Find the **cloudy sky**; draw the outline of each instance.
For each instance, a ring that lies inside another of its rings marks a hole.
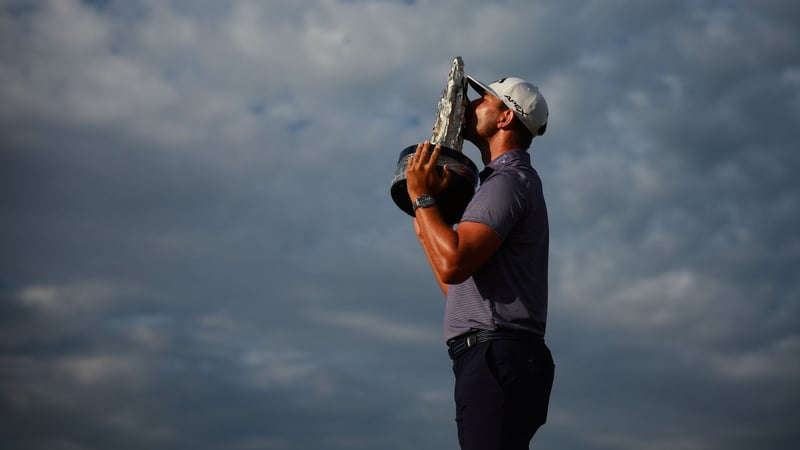
[[[393,204],[388,191],[399,151],[428,137],[452,58],[463,56],[467,73],[487,82],[511,74],[538,83],[551,107],[549,132],[534,143],[533,158],[544,182],[552,229],[548,342],[558,364],[550,417],[535,439],[536,448],[584,450],[695,450],[794,449],[800,439],[797,423],[800,404],[800,199],[798,135],[800,112],[800,3],[792,1],[560,1],[308,0],[302,1],[0,0],[0,440],[4,449],[52,450],[227,449],[456,449],[451,367],[442,339],[443,300],[413,233],[412,221]],[[465,143],[464,154],[479,162],[478,150]]]

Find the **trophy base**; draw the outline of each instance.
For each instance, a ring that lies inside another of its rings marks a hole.
[[[459,222],[467,205],[471,199],[477,186],[478,176],[477,166],[461,152],[442,146],[437,163],[437,168],[442,171],[442,167],[446,164],[451,175],[448,185],[434,197],[446,223],[452,225]],[[417,145],[412,145],[401,151],[391,188],[391,196],[398,207],[412,217],[415,216],[412,206],[412,202],[408,195],[406,180],[406,168],[408,160],[416,151]]]

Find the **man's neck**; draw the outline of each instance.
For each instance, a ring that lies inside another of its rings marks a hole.
[[[474,142],[480,151],[483,164],[487,165],[496,158],[509,151],[522,149],[512,132],[505,130],[498,130],[498,132],[479,144]]]
[[[510,151],[516,150],[520,150],[521,148],[516,142],[512,142],[508,140],[502,142],[490,147],[488,152],[482,152],[482,157],[484,165],[488,165],[492,161],[496,159],[502,155]]]

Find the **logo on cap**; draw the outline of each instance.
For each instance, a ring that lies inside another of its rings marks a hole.
[[[529,115],[523,110],[525,109],[510,96],[506,94],[506,95],[503,96],[510,102],[514,105],[515,110],[519,113],[524,116],[525,116]]]

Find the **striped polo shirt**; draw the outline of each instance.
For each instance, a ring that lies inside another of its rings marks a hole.
[[[446,340],[476,329],[494,329],[498,328],[525,331],[544,337],[547,312],[549,229],[546,207],[540,178],[531,164],[529,152],[522,150],[513,150],[505,153],[489,163],[481,173],[481,183],[462,217],[461,222],[477,222],[488,226],[502,238],[503,243],[493,256],[469,278],[462,283],[449,286],[444,319],[444,336]]]

